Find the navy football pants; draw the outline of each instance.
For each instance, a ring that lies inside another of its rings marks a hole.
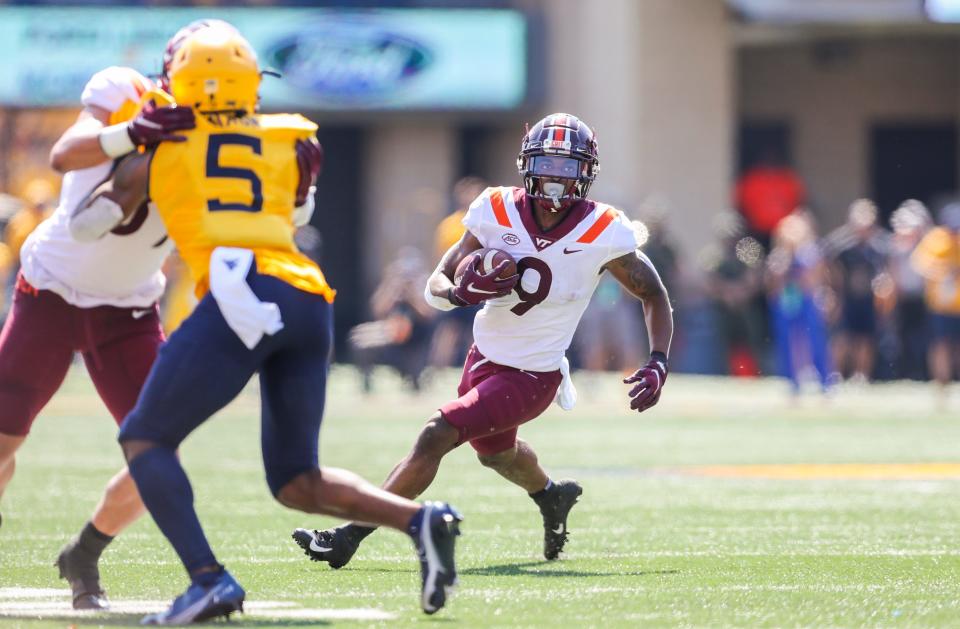
[[[208,293],[193,312],[161,348],[136,405],[121,426],[119,441],[148,440],[175,449],[191,432],[238,395],[254,373],[259,373],[262,410],[262,452],[268,486],[274,495],[298,474],[318,468],[318,440],[324,406],[326,381],[332,340],[332,306],[322,296],[302,291],[276,278],[251,272],[247,280],[259,300],[278,304],[284,326],[276,335],[265,336],[253,350],[249,350],[226,323],[213,296]]]

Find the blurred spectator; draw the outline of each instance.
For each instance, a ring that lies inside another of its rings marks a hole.
[[[477,308],[457,308],[449,311],[438,313],[430,354],[430,364],[437,366],[456,366],[462,363],[472,342],[472,324]],[[462,220],[470,204],[487,187],[487,183],[479,177],[469,176],[462,178],[455,183],[453,190],[453,211],[438,224],[435,233],[435,260],[439,261],[443,254],[461,238],[465,230]]]
[[[643,354],[642,340],[646,337],[642,309],[636,299],[626,294],[619,283],[609,273],[604,272],[577,329],[575,343],[581,367],[593,371],[612,370],[631,374],[641,362]]]
[[[34,179],[26,187],[23,195],[24,205],[9,221],[4,231],[4,241],[14,257],[15,263],[15,268],[19,269],[19,252],[26,239],[51,212],[56,193],[53,185],[44,179]]]
[[[678,268],[678,259],[677,248],[669,234],[668,223],[669,208],[666,199],[657,196],[653,196],[644,201],[639,210],[640,222],[637,224],[642,233],[638,240],[643,243],[643,250],[653,263],[669,293],[672,292],[676,284]]]
[[[941,225],[930,230],[918,244],[911,258],[914,267],[926,280],[925,296],[930,320],[931,342],[929,352],[929,366],[931,374],[940,385],[945,386],[952,378],[954,366],[954,357],[960,355],[960,203],[952,203],[943,208],[939,216]]]
[[[708,250],[703,260],[706,274],[706,288],[714,302],[721,339],[724,345],[727,373],[737,376],[759,376],[765,324],[762,308],[764,250],[755,238],[745,235],[743,220],[734,212],[726,212],[718,216],[717,224],[718,242]]]
[[[423,298],[423,291],[428,275],[421,253],[414,248],[408,247],[401,250],[397,258],[386,270],[383,279],[371,297],[370,304],[374,321],[357,325],[350,331],[349,340],[355,352],[356,363],[363,375],[365,392],[372,390],[372,369],[375,364],[385,364],[396,368],[413,390],[420,391],[421,377],[427,363],[434,311]]]
[[[926,207],[919,201],[911,199],[901,204],[891,217],[893,232],[890,249],[889,270],[895,292],[895,315],[897,334],[897,356],[895,377],[917,380],[926,380],[928,376],[926,361],[929,338],[926,304],[924,298],[924,279],[911,265],[911,256],[920,241],[932,226],[932,220]]]
[[[812,219],[807,212],[797,212],[782,220],[774,231],[772,239],[772,250],[767,259],[766,284],[780,373],[790,380],[792,392],[799,393],[801,377],[812,365],[823,391],[828,388],[831,368],[824,308],[829,292],[826,268],[818,245]]]
[[[748,229],[765,248],[769,249],[771,236],[774,230],[781,221],[804,203],[805,195],[804,187],[798,175],[784,163],[776,151],[768,150],[758,162],[743,173],[736,184],[735,199],[736,205],[746,220]]]
[[[850,205],[847,222],[825,238],[824,252],[832,264],[831,275],[834,292],[838,297],[839,316],[837,333],[834,338],[833,355],[840,375],[862,382],[869,380],[872,375],[879,334],[878,327],[877,296],[881,292],[888,297],[893,297],[889,277],[885,275],[890,241],[885,231],[877,225],[877,207],[868,199],[857,199]]]

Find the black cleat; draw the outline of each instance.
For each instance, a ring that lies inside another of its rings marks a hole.
[[[109,610],[109,603],[106,594],[100,585],[100,578],[97,561],[78,548],[71,542],[61,550],[55,565],[59,568],[59,577],[67,580],[71,588],[73,597],[73,608],[77,610]]]
[[[427,501],[419,513],[420,521],[411,526],[410,532],[417,549],[421,565],[422,590],[421,607],[426,614],[433,614],[444,606],[458,584],[458,579],[455,564],[455,539],[460,534],[459,525],[463,518],[454,508],[445,503]]]
[[[568,514],[579,499],[583,491],[581,486],[574,480],[563,480],[555,483],[537,503],[539,507],[543,518],[544,532],[544,557],[548,560],[556,560],[563,550],[568,537],[567,520]]]
[[[346,565],[358,549],[361,538],[356,539],[348,533],[348,525],[322,531],[299,528],[293,532],[292,537],[312,561],[326,562],[334,569],[339,569]]]

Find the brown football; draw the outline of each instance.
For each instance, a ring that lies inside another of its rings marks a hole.
[[[488,273],[498,266],[503,261],[508,261],[506,269],[500,274],[499,278],[505,278],[513,275],[517,273],[517,269],[516,262],[510,254],[502,250],[491,248],[483,248],[470,253],[464,257],[459,263],[454,276],[454,282],[458,285],[469,264],[476,256],[480,257],[479,271],[483,274]]]

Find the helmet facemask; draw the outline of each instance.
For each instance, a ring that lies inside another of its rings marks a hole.
[[[554,212],[568,207],[577,201],[585,197],[593,180],[589,161],[566,156],[543,154],[520,156],[518,165],[524,180],[526,191],[531,197],[551,203]]]

